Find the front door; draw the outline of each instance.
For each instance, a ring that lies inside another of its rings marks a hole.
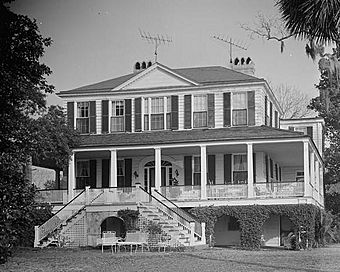
[[[148,192],[150,193],[152,187],[155,187],[155,170],[154,161],[145,164],[144,171],[144,189]],[[161,186],[167,186],[171,185],[172,175],[172,164],[166,161],[162,161],[161,174]]]

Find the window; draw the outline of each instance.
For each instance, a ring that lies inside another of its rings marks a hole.
[[[90,175],[90,168],[89,161],[77,161],[76,168],[76,172],[77,176],[75,177],[89,177]]]
[[[125,183],[124,185],[125,179],[125,161],[123,160],[117,160],[117,181],[118,187],[124,187]]]
[[[149,130],[149,99],[147,98],[145,99],[144,100],[144,130]]]
[[[247,155],[242,155],[233,155],[233,183],[236,184],[242,184],[247,183],[248,178],[247,167]]]
[[[193,126],[194,128],[207,127],[207,96],[205,95],[196,95],[195,97],[194,95],[193,110]]]
[[[167,97],[166,100],[166,109],[167,107],[166,114],[166,129],[171,129],[171,97]]]
[[[118,101],[112,101],[112,107],[111,128],[111,132],[125,131],[124,124],[124,113],[125,115],[124,106],[124,101],[122,100]]]
[[[171,97],[157,97],[155,98],[148,98],[144,99],[144,107],[143,111],[144,115],[144,130],[156,130],[171,129]]]
[[[199,157],[193,157],[194,161],[194,165],[193,169],[194,175],[194,185],[200,185],[201,179],[201,158]]]
[[[302,171],[298,171],[296,174],[296,181],[299,182],[303,182],[304,180],[304,172]]]
[[[89,133],[89,111],[90,103],[88,102],[80,102],[78,103],[77,104],[77,110],[76,129],[81,133]]]
[[[247,93],[234,93],[232,97],[232,109],[233,107],[232,116],[232,121],[234,126],[243,125],[247,125]]]

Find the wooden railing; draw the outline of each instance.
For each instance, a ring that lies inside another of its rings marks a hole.
[[[92,205],[110,204],[117,203],[136,203],[136,187],[109,187],[111,188],[91,189],[89,190],[90,192],[95,194],[98,190],[102,192],[102,193],[96,200],[92,202]]]
[[[248,194],[248,185],[246,184],[222,184],[218,185],[207,185],[207,199],[236,199],[247,198]]]
[[[304,196],[304,182],[302,181],[283,181],[281,182],[257,183],[254,184],[254,196],[257,197],[275,198],[282,197],[299,197]]]
[[[42,190],[37,190],[36,201],[40,203],[60,204],[64,204],[68,202],[68,197],[67,190],[65,189],[40,189]]]
[[[167,186],[161,187],[161,194],[171,200],[182,201],[191,201],[200,200],[201,198],[201,189],[199,185],[189,186],[188,185],[184,186],[179,185],[177,186]]]

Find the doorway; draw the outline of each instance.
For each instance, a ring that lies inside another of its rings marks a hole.
[[[144,165],[144,188],[146,191],[150,193],[152,187],[155,187],[155,161],[150,161]],[[170,162],[161,160],[161,186],[167,186],[171,185],[173,172],[172,168],[172,164]]]

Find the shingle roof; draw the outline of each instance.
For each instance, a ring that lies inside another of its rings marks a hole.
[[[268,127],[266,126],[258,126],[256,127],[234,127],[230,128],[208,129],[181,130],[177,131],[155,131],[136,133],[121,133],[109,134],[87,135],[83,135],[81,138],[81,147],[118,146],[129,146],[154,145],[168,143],[186,143],[219,141],[224,140],[229,141],[238,140],[269,139],[305,137],[302,132],[296,132]]]
[[[161,67],[164,67],[188,79],[204,85],[209,84],[231,83],[242,82],[246,82],[263,81],[265,80],[226,68],[221,66],[201,67],[189,68],[171,69],[163,65],[157,64]],[[93,84],[84,86],[74,89],[65,91],[61,91],[60,94],[72,94],[85,93],[92,92],[98,90],[107,90],[112,89],[117,87],[128,80],[136,76],[136,73],[132,73],[127,75],[107,80]]]

